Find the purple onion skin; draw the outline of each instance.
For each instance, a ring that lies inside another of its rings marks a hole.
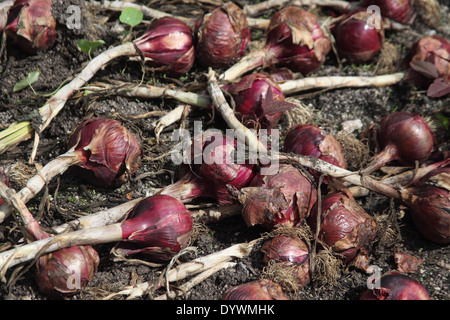
[[[319,239],[332,248],[332,250],[343,255],[346,263],[350,263],[364,270],[368,267],[368,253],[376,236],[376,227],[375,220],[358,204],[350,193],[344,192],[335,192],[322,197],[321,206],[321,214],[319,234]],[[307,222],[313,231],[315,232],[317,224],[318,202],[311,211],[311,215],[307,218]]]
[[[175,75],[181,75],[189,71],[194,64],[195,56],[195,49],[191,30],[184,22],[172,17],[163,17],[152,22],[144,34],[139,38],[134,41],[137,46],[146,59],[146,64],[157,69],[159,71]]]
[[[283,292],[279,285],[269,280],[265,279],[260,279],[233,287],[227,290],[223,296],[221,300],[290,300]]]
[[[188,245],[193,225],[193,219],[189,210],[178,200],[172,197],[165,195],[155,195],[141,200],[128,214],[122,225],[122,235],[123,241],[116,246],[116,251],[121,250],[125,255],[142,254],[148,259],[154,262],[164,262],[169,260],[182,249]]]
[[[242,188],[242,195],[238,198],[243,205],[242,214],[247,226],[260,225],[269,230],[281,225],[292,227],[296,226],[309,216],[311,209],[317,200],[317,192],[309,178],[294,167],[289,165],[282,165],[276,174],[266,176],[259,173],[254,177],[248,188]]]
[[[255,165],[246,163],[242,164],[234,163],[236,162],[232,157],[232,153],[236,152],[237,143],[234,139],[226,135],[222,135],[221,141],[216,142],[213,138],[211,141],[204,144],[203,155],[204,161],[200,166],[198,172],[201,177],[209,182],[214,188],[215,196],[219,203],[224,204],[230,204],[235,201],[230,196],[227,185],[230,185],[237,189],[240,189],[248,185],[254,176],[255,172]],[[218,153],[221,160],[222,158],[222,163],[217,163],[212,160]],[[218,145],[211,149],[210,152],[205,154],[205,150],[213,143]]]
[[[94,276],[100,261],[98,254],[92,246],[75,246],[56,251],[45,255],[39,258],[36,264],[35,275],[35,280],[41,293],[51,297],[70,297],[80,292]]]
[[[292,152],[293,153],[306,156],[311,156],[322,160],[339,167],[346,169],[347,165],[343,149],[340,143],[335,139],[333,135],[327,133],[315,125],[305,124],[297,124],[290,128],[286,134],[284,145],[284,151],[288,153]],[[322,174],[311,169],[311,172],[316,179]],[[330,177],[326,177],[323,182],[328,183],[332,178]]]
[[[325,36],[323,31],[317,21],[316,17],[313,13],[306,11],[299,7],[289,6],[273,14],[267,29],[267,36],[266,47],[268,54],[265,64],[284,66],[295,72],[300,72],[305,76],[317,71],[322,66],[331,47],[329,40]]]
[[[427,87],[434,81],[436,77],[442,77],[448,84],[450,81],[450,42],[446,39],[436,35],[431,36],[425,36],[419,39],[411,48],[409,53],[406,58],[407,61],[411,67],[408,72],[407,79],[410,79],[416,86],[423,87]],[[427,72],[424,70],[415,70],[414,63],[418,63],[423,62],[431,65],[427,68],[433,69]],[[434,71],[434,75],[429,74]]]
[[[273,128],[279,121],[284,111],[278,111],[265,112],[265,106],[264,101],[269,95],[268,91],[271,90],[271,96],[274,101],[283,101],[285,98],[278,84],[268,75],[261,73],[254,73],[243,77],[240,81],[234,84],[230,85],[228,90],[233,97],[236,106],[235,111],[239,119],[246,125],[257,123],[264,129]]]
[[[412,193],[412,197],[406,200],[411,211],[412,219],[415,226],[420,233],[427,239],[433,242],[445,244],[450,243],[450,167],[445,167],[433,171],[427,175],[416,185],[408,190]]]
[[[181,179],[175,183],[164,188],[158,193],[169,195],[183,201],[188,201],[200,197],[207,197],[215,199],[219,204],[226,205],[232,204],[237,202],[235,196],[231,195],[229,191],[230,186],[238,190],[244,187],[248,186],[255,174],[256,169],[256,165],[247,162],[241,163],[232,158],[233,154],[236,153],[237,141],[233,138],[217,131],[209,130],[194,137],[192,143],[189,164],[182,164],[180,167]]]
[[[368,13],[364,10],[349,13],[346,19],[340,22],[334,29],[334,33],[336,41],[336,45],[339,56],[347,60],[347,62],[356,64],[365,63],[371,60],[380,52],[384,36],[384,28],[376,29],[367,25],[367,22],[372,13]]]
[[[378,141],[382,151],[375,156],[368,168],[367,172],[371,172],[389,162],[397,160],[405,164],[412,165],[417,161],[421,164],[428,159],[434,148],[435,140],[434,135],[427,123],[418,115],[406,112],[396,112],[382,118],[378,132]]]
[[[16,0],[8,13],[8,19],[4,30],[8,38],[12,39],[15,44],[29,54],[34,54],[39,50],[48,50],[53,46],[56,39],[56,21],[52,14],[52,0]]]
[[[261,250],[263,254],[263,262],[268,263],[272,261],[279,263],[281,263],[286,266],[295,266],[298,284],[303,286],[310,282],[309,269],[309,253],[307,245],[299,238],[282,235],[277,235],[262,246]]]
[[[74,171],[80,174],[87,182],[100,186],[110,188],[118,187],[127,181],[129,177],[139,168],[141,156],[141,153],[137,139],[119,122],[113,119],[99,118],[94,118],[85,121],[79,124],[71,135],[68,142],[68,149],[74,148],[76,152],[82,161],[76,166],[74,166]]]
[[[250,41],[250,31],[246,17],[243,11],[237,5],[232,2],[227,2],[205,15],[197,22],[196,31],[196,49],[197,61],[202,65],[206,67],[219,68],[225,68],[235,63],[244,55],[247,45]]]
[[[380,280],[380,289],[368,289],[361,295],[360,300],[430,300],[429,294],[423,286],[416,280],[408,276],[396,273],[390,273],[392,274],[383,275]]]

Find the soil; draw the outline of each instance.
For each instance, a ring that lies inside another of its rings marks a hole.
[[[104,189],[85,184],[69,170],[51,181],[41,193],[26,205],[47,230],[78,217],[114,207],[129,200],[150,195],[179,178],[178,169],[171,161],[169,152],[174,145],[170,138],[173,130],[183,125],[191,129],[194,121],[202,120],[205,127],[224,128],[224,122],[217,113],[194,110],[184,120],[165,128],[157,143],[154,124],[158,116],[136,117],[151,111],[168,111],[178,106],[176,101],[168,99],[156,99],[148,100],[107,95],[84,96],[79,94],[69,101],[41,135],[34,164],[28,163],[34,140],[29,139],[0,155],[0,164],[10,175],[11,187],[19,191],[39,167],[65,152],[67,138],[76,124],[87,118],[104,116],[119,120],[140,139],[143,153],[142,163],[134,177],[123,186],[115,189]],[[74,0],[66,1],[54,0],[53,13],[58,23],[56,44],[48,51],[29,56],[11,44],[7,45],[6,56],[0,67],[0,125],[3,130],[14,122],[30,119],[39,124],[35,111],[49,98],[43,94],[55,91],[68,76],[77,74],[90,59],[77,48],[77,39],[103,39],[106,43],[90,55],[95,56],[103,50],[120,42],[124,26],[118,21],[119,13],[94,9],[88,1]],[[414,112],[433,119],[435,124],[436,143],[443,150],[448,148],[449,128],[437,119],[438,113],[450,119],[449,97],[428,98],[425,89],[403,82],[392,86],[375,88],[341,88],[329,90],[312,90],[293,96],[308,112],[301,120],[298,113],[282,117],[278,127],[283,134],[295,121],[309,121],[338,136],[343,144],[350,170],[360,170],[377,150],[368,142],[369,134],[361,141],[361,135],[372,125],[376,125],[383,116],[395,111]],[[397,269],[394,259],[395,252],[408,253],[424,261],[416,272],[407,275],[417,280],[426,288],[432,300],[448,300],[450,296],[449,266],[450,262],[450,249],[448,245],[432,243],[421,236],[412,223],[408,209],[386,197],[371,193],[357,198],[358,203],[371,215],[379,218],[378,233],[370,252],[370,264],[379,266],[383,273]],[[440,21],[433,27],[422,6],[416,5],[417,17],[412,25],[400,31],[386,30],[386,40],[395,53],[389,63],[381,63],[379,59],[364,65],[339,64],[331,52],[324,65],[315,75],[358,75],[369,76],[402,70],[402,59],[416,40],[424,34],[438,34],[449,38],[449,1],[440,1]],[[115,261],[110,254],[114,244],[95,245],[101,260],[95,276],[79,294],[65,299],[74,300],[100,300],[131,285],[148,281],[158,277],[165,266],[153,267],[141,261]],[[267,232],[259,226],[247,227],[241,216],[237,215],[206,224],[198,223],[198,233],[190,243],[196,250],[187,252],[179,257],[175,264],[188,261],[226,248],[232,245],[253,240]],[[267,276],[258,243],[248,257],[235,260],[236,266],[215,273],[176,299],[203,300],[219,300],[226,290],[234,286]],[[317,278],[302,288],[295,290],[284,286],[286,294],[292,299],[307,300],[358,300],[362,292],[366,290],[369,275],[352,266],[343,265],[334,284]],[[25,264],[17,268],[9,268],[0,290],[0,300],[43,300],[52,299],[40,293],[35,283],[31,264]],[[140,64],[120,57],[111,62],[91,79],[90,83],[113,81],[140,83],[142,76]],[[158,1],[147,1],[148,6],[171,14],[196,17],[213,8],[217,1],[162,0]],[[205,69],[196,65],[184,78],[175,79],[156,73],[146,73],[143,81],[162,85],[170,84],[180,88],[199,86],[205,81]],[[0,225],[1,250],[6,250],[24,240],[16,220],[11,217]],[[14,94],[13,87],[29,73],[38,69],[40,73],[38,83]],[[81,8],[81,29],[69,29],[66,24],[69,14],[67,9],[70,4]],[[342,124],[345,120],[361,120],[362,126],[343,136]],[[206,198],[190,204],[193,210],[215,204]],[[165,288],[133,298],[147,300],[165,293]],[[132,37],[140,33],[146,26],[142,24],[134,27]],[[263,18],[269,18],[277,9],[270,9],[262,13]],[[116,295],[110,299],[123,300],[128,295]],[[360,149],[355,149],[351,142],[360,141]],[[323,15],[326,11],[315,8],[316,13]],[[242,5],[256,1],[237,1]]]

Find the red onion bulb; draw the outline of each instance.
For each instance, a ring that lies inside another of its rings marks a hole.
[[[220,76],[221,80],[228,81],[232,81],[236,79],[240,76],[260,66],[266,67],[283,66],[288,68],[295,72],[299,72],[306,76],[311,73],[316,72],[322,66],[331,47],[330,42],[325,35],[313,13],[306,11],[299,7],[292,6],[288,6],[275,13],[271,19],[267,31],[266,43],[263,48],[252,51],[233,66],[228,69]]]
[[[416,280],[408,276],[396,273],[389,273],[391,274],[384,275],[379,279],[380,283],[380,288],[367,289],[361,296],[359,300],[430,300],[429,294],[423,286]]]
[[[123,240],[113,249],[118,253],[125,255],[142,254],[152,261],[157,262],[162,262],[170,260],[173,256],[188,245],[190,238],[193,225],[193,219],[191,213],[181,202],[174,198],[166,195],[155,195],[141,200],[127,215],[126,219],[122,224],[122,236]]]
[[[223,68],[234,64],[245,52],[247,45],[250,40],[250,31],[246,17],[242,9],[232,2],[227,2],[206,14],[198,21],[195,33],[197,37],[196,45],[197,59],[200,64],[206,67],[219,68]]]
[[[298,7],[289,6],[273,14],[267,29],[267,50],[271,53],[270,64],[273,65],[277,64],[287,67],[296,72],[300,72],[305,76],[318,70],[322,65],[331,47],[328,39],[319,25],[315,15]]]
[[[50,254],[43,255],[36,263],[35,276],[35,280],[40,291],[44,294],[53,297],[70,297],[80,292],[80,290],[86,286],[88,282],[92,280],[99,264],[100,260],[97,251],[90,246],[75,246],[56,251]]]
[[[304,286],[310,281],[309,270],[309,251],[307,246],[301,239],[280,234],[268,241],[262,246],[261,250],[263,253],[263,262],[268,263],[272,261],[281,263],[285,266],[295,266],[297,282],[300,286]]]
[[[265,279],[260,279],[233,287],[227,290],[223,296],[221,300],[290,300],[283,292],[279,285],[269,280]]]
[[[235,105],[235,111],[238,117],[245,126],[256,126],[255,123],[259,125],[262,129],[272,128],[277,124],[284,112],[296,106],[284,101],[285,97],[277,83],[268,75],[261,73],[254,73],[243,77],[239,82],[229,85],[228,90],[233,97]]]
[[[450,243],[450,167],[445,167],[434,170],[421,179],[415,186],[408,189],[410,193],[405,196],[405,201],[410,208],[413,222],[418,231],[426,238],[431,241],[438,243]]]
[[[376,225],[375,221],[355,200],[350,192],[337,192],[328,194],[321,199],[321,212],[318,238],[335,252],[339,253],[345,257],[345,262],[353,265],[364,270],[368,267],[368,253],[376,236]],[[317,202],[307,220],[307,221],[314,233],[317,226],[318,204]]]
[[[347,16],[346,19],[338,23],[338,25],[333,29],[336,41],[336,45],[339,56],[346,59],[350,63],[364,63],[372,59],[380,52],[384,36],[384,30],[381,24],[381,29],[377,29],[367,23],[372,15],[373,14],[364,10],[351,11]]]
[[[52,0],[16,0],[10,9],[8,15],[8,19],[4,30],[7,36],[16,44],[28,53],[33,54],[40,50],[49,50],[53,45],[56,38],[56,21],[52,14]]]
[[[403,163],[411,165],[416,161],[422,163],[427,160],[433,151],[435,140],[434,135],[430,128],[424,119],[418,115],[406,112],[395,112],[382,118],[378,133],[378,140],[382,151],[377,154],[368,166],[364,169],[364,173],[368,174],[376,170],[386,164],[392,161],[397,160]]]
[[[158,193],[169,195],[183,201],[188,201],[200,197],[209,197],[214,198],[219,204],[231,204],[236,202],[235,198],[228,190],[229,186],[240,189],[248,185],[253,177],[257,166],[244,160],[238,161],[234,157],[237,152],[238,142],[232,137],[213,130],[209,130],[201,134],[197,135],[192,139],[191,152],[189,156],[188,163],[184,163],[180,168],[182,178],[175,183],[164,188]]]
[[[286,226],[293,227],[302,222],[305,218],[309,216],[311,210],[317,199],[317,192],[313,185],[308,177],[296,168],[290,165],[281,165],[277,173],[270,175],[263,175],[259,173],[254,177],[249,187],[241,189],[239,200],[243,205],[242,215],[245,221],[248,226],[260,225],[267,229],[272,229],[276,226]]]
[[[425,36],[419,39],[412,47],[406,59],[408,61],[410,68],[406,78],[413,82],[417,86],[429,88],[427,94],[432,97],[440,97],[450,93],[450,42],[444,38],[436,35],[432,36]]]
[[[157,69],[159,71],[177,75],[183,74],[189,71],[193,65],[195,57],[195,52],[191,29],[183,22],[173,17],[163,17],[152,22],[144,34],[134,41],[134,42],[145,58],[146,64]]]
[[[105,187],[116,187],[121,185],[127,181],[130,175],[134,173],[138,168],[140,163],[141,152],[137,141],[133,134],[128,131],[121,123],[113,119],[99,118],[94,118],[85,121],[78,125],[70,137],[68,143],[68,149],[74,148],[74,152],[77,154],[81,161],[74,169],[79,172],[84,179],[91,183]]]
[[[284,151],[288,153],[290,152],[306,156],[311,156],[322,160],[339,167],[343,168],[347,168],[346,160],[344,154],[341,144],[335,139],[333,135],[327,133],[315,125],[305,124],[297,124],[290,128],[286,134],[284,145]],[[321,175],[317,171],[311,170],[311,173],[317,178]],[[327,176],[323,182],[328,182],[331,178]]]

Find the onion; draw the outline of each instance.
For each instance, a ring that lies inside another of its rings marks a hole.
[[[419,39],[412,47],[406,59],[408,61],[410,68],[406,78],[412,82],[417,86],[422,87],[428,87],[428,91],[427,94],[432,97],[440,97],[450,93],[450,42],[444,38],[436,35],[431,36],[425,36]]]
[[[65,153],[60,155],[48,163],[34,176],[28,182],[16,195],[22,202],[26,203],[39,193],[45,185],[51,181],[55,176],[62,174],[70,168],[86,181],[104,187],[116,187],[126,182],[129,178],[139,168],[141,153],[137,140],[130,132],[117,121],[104,118],[94,118],[80,123],[69,138],[69,150]],[[0,220],[4,220],[11,212],[12,208],[7,204],[0,204]]]
[[[427,160],[433,151],[435,140],[434,135],[430,128],[424,119],[418,115],[406,112],[395,112],[382,118],[378,132],[378,140],[382,151],[378,153],[363,171],[366,175],[370,173],[390,162],[396,160],[406,164],[412,165],[416,161],[422,163]]]
[[[244,55],[247,45],[250,40],[250,31],[246,17],[243,11],[237,5],[232,2],[226,2],[209,13],[205,14],[197,23],[195,34],[197,38],[196,43],[196,49],[197,59],[200,64],[206,67],[219,68],[227,67],[236,62],[240,57]]]
[[[302,222],[305,218],[309,216],[311,210],[317,199],[317,192],[312,184],[310,179],[298,169],[290,165],[280,165],[278,172],[272,175],[265,175],[258,173],[253,179],[249,187],[242,188],[238,197],[239,200],[243,206],[242,214],[245,221],[248,226],[260,225],[267,229],[272,229],[276,226],[284,226],[293,227]]]
[[[265,129],[274,127],[278,122],[284,112],[295,107],[295,105],[284,101],[285,98],[278,84],[268,75],[261,73],[254,73],[244,77],[238,82],[227,87],[234,100],[235,106],[235,111],[240,121],[247,126],[255,126],[256,122],[260,127]]]
[[[306,76],[311,73],[316,71],[322,66],[331,47],[330,43],[317,21],[316,16],[312,13],[304,10],[298,7],[289,6],[274,14],[267,29],[267,37],[265,46],[258,50],[252,52],[243,58],[236,64],[221,75],[221,79],[227,81],[231,81],[237,78],[243,74],[260,66],[268,67],[273,66],[285,66],[295,72],[299,72]]]
[[[404,202],[410,207],[413,222],[418,231],[426,238],[431,241],[445,244],[450,242],[450,167],[443,167],[432,171],[421,179],[412,187],[408,188],[408,192],[404,192],[402,195]]]
[[[121,185],[127,181],[131,175],[139,168],[141,152],[136,138],[119,122],[113,119],[99,118],[93,118],[85,121],[78,125],[70,137],[68,143],[68,148],[73,149],[77,159],[80,161],[75,168],[83,178],[93,184],[105,187],[116,187]]]
[[[361,296],[359,300],[430,300],[429,294],[423,286],[416,280],[408,276],[397,273],[391,273],[384,275],[379,279],[380,283],[380,288],[367,289]]]
[[[172,17],[163,17],[152,22],[145,33],[134,42],[145,58],[145,63],[150,66],[155,68],[159,71],[166,72],[177,75],[183,74],[189,71],[193,65],[195,57],[195,50],[191,30],[184,22]]]
[[[321,212],[318,239],[337,253],[343,255],[345,262],[364,270],[368,268],[368,253],[376,236],[376,224],[373,218],[356,202],[351,193],[344,190],[345,191],[331,193],[325,196],[321,200]],[[307,218],[307,222],[314,232],[317,226],[319,203],[316,203],[314,207],[311,211],[311,215]]]
[[[345,59],[350,63],[364,63],[369,61],[379,53],[381,49],[384,36],[384,30],[381,24],[381,29],[377,29],[367,24],[372,14],[364,9],[348,13],[345,19],[338,23],[338,25],[334,27],[333,32],[335,36],[337,50],[340,57]]]
[[[123,255],[127,255],[142,254],[152,261],[157,262],[162,262],[170,260],[173,256],[188,245],[190,238],[193,225],[193,219],[191,214],[181,202],[174,198],[166,195],[156,195],[142,200],[127,214],[126,220],[122,224],[122,240],[114,249],[115,253]]]
[[[413,0],[364,0],[357,4],[360,7],[366,8],[371,5],[375,5],[379,7],[381,15],[401,24],[405,24],[409,25],[412,24],[416,16],[413,6]]]
[[[221,300],[290,300],[283,292],[279,285],[269,280],[265,279],[260,279],[254,281],[239,285],[231,288],[226,291]]]
[[[13,5],[9,10],[7,23],[4,29],[7,36],[17,45],[29,54],[33,54],[40,50],[49,50],[53,45],[56,38],[56,21],[52,14],[52,0],[16,0]]]
[[[345,156],[341,144],[335,139],[333,135],[327,133],[315,125],[305,124],[297,124],[290,128],[286,134],[284,144],[284,151],[288,153],[292,152],[296,154],[315,157],[334,165],[346,169],[347,167]],[[310,170],[313,175],[317,178],[322,174],[314,170]],[[330,181],[332,177],[326,177],[324,180],[326,183]]]
[[[234,157],[237,150],[237,141],[231,137],[217,131],[209,130],[194,137],[192,141],[191,152],[186,162],[181,167],[181,179],[173,184],[163,188],[159,193],[169,195],[183,201],[189,201],[199,197],[208,197],[213,198],[220,204],[231,204],[236,202],[236,198],[229,193],[228,186],[239,189],[248,185],[254,176],[256,166],[245,161],[245,163],[240,163]]]
[[[292,237],[280,234],[268,241],[262,246],[261,250],[263,253],[263,262],[268,263],[274,262],[276,263],[280,263],[282,268],[294,266],[296,274],[296,279],[299,286],[304,286],[310,281],[309,270],[309,251],[307,245],[302,240],[297,237]]]
[[[78,293],[86,286],[88,281],[92,280],[100,260],[98,254],[90,245],[76,246],[68,246],[51,253],[40,255],[37,259],[35,267],[35,279],[39,289],[44,294],[54,297],[69,297]],[[50,234],[44,231],[14,190],[9,188],[7,183],[0,181],[0,192],[6,201],[15,208],[19,214],[24,227],[26,237],[35,242],[51,238]]]
[[[68,233],[63,233],[44,239],[32,242],[0,254],[0,265],[5,266],[7,262],[9,267],[25,261],[31,260],[38,255],[44,253],[50,253],[61,249],[79,245],[93,245],[114,242],[124,242],[124,247],[117,246],[116,251],[125,255],[129,255],[137,253],[144,254],[147,258],[156,262],[166,261],[170,259],[186,246],[191,233],[193,221],[192,216],[185,206],[176,199],[166,195],[156,195],[140,200],[127,216],[126,220],[117,223],[86,228]]]
[[[79,293],[81,289],[85,288],[88,282],[92,280],[97,269],[100,259],[95,249],[87,245],[82,246],[76,246],[63,249],[44,255],[37,260],[36,264],[35,275],[35,279],[39,289],[44,294],[53,297],[57,297],[61,296],[68,297]]]

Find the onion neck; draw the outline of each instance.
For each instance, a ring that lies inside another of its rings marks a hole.
[[[164,188],[156,194],[161,195],[166,195],[171,196],[183,202],[189,202],[196,198],[201,197],[214,197],[214,188],[211,183],[209,183],[205,180],[197,176],[192,173],[191,172],[188,176]]]
[[[385,148],[374,157],[370,163],[362,172],[364,174],[370,174],[383,166],[388,163],[394,160],[398,160],[398,155],[397,148],[392,144],[388,144]]]

